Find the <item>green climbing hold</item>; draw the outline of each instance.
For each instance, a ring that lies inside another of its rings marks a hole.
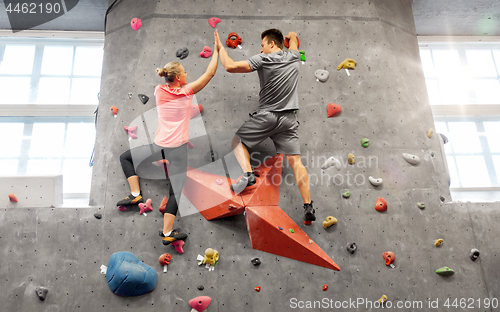
[[[346,192],[341,195],[345,198],[349,198],[350,196],[350,192],[348,191]]]
[[[369,139],[365,138],[364,137],[361,141],[361,145],[365,148],[367,148],[369,145]]]
[[[293,229],[289,229],[291,233],[294,233],[294,230]]]
[[[437,274],[445,276],[449,276],[454,274],[454,270],[450,269],[450,268],[446,266],[444,267],[443,267],[437,270],[436,271]]]
[[[301,50],[299,50],[300,56],[300,60],[304,62],[306,61],[305,56],[305,51]]]
[[[417,204],[418,208],[423,209],[425,208],[425,204],[422,202],[420,202]]]

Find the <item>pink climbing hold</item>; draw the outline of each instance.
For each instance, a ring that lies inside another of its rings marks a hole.
[[[216,179],[216,184],[218,185],[222,185],[223,184],[223,180],[221,179]]]
[[[136,139],[137,137],[136,133],[137,127],[138,126],[132,126],[130,127],[124,126],[125,131],[126,131],[131,138]]]
[[[177,241],[173,241],[170,245],[174,246],[175,250],[179,253],[182,254],[184,253],[183,248],[183,247],[185,244],[186,243],[182,240],[175,240]]]
[[[146,203],[139,203],[140,212],[141,216],[144,212],[148,212],[153,210],[151,203],[151,199],[147,199]]]
[[[206,46],[204,46],[203,50],[200,52],[200,56],[206,58],[210,57],[212,55],[212,51],[210,47]]]
[[[137,18],[133,18],[131,21],[131,25],[132,29],[136,30],[136,31],[142,26],[142,22],[141,19]]]
[[[123,211],[122,212],[127,210],[126,206],[119,206],[118,209],[119,211]]]
[[[209,19],[208,20],[208,21],[211,27],[214,28],[215,28],[217,24],[221,22],[221,19],[214,17]]]
[[[211,302],[211,298],[207,296],[200,296],[190,300],[189,303],[190,307],[194,309],[198,312],[202,312],[205,311],[210,304]]]
[[[203,112],[203,108],[201,104],[194,104],[196,105],[192,105],[192,108],[190,112],[190,119],[194,118],[201,114]]]

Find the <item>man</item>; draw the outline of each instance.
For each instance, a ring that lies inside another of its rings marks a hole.
[[[259,110],[251,116],[250,120],[246,121],[235,134],[232,143],[235,155],[244,173],[241,179],[235,184],[231,185],[231,189],[238,195],[246,187],[256,183],[256,179],[251,167],[248,148],[253,148],[266,139],[271,138],[275,145],[277,153],[285,155],[294,172],[296,182],[301,193],[304,203],[304,221],[315,221],[315,213],[310,196],[308,173],[300,158],[300,147],[298,133],[299,124],[294,113],[299,109],[297,90],[300,54],[298,48],[297,33],[291,32],[285,37],[289,39],[289,51],[283,51],[284,37],[278,29],[268,29],[261,34],[262,43],[261,54],[256,55],[245,61],[234,61],[229,57],[216,31],[220,59],[226,70],[231,73],[246,73],[257,71],[260,79]]]

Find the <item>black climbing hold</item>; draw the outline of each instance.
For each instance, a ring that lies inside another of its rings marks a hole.
[[[442,202],[446,201],[444,200],[446,199],[442,196],[440,196],[441,203]]]
[[[443,140],[444,144],[448,143],[449,142],[448,138],[444,135],[440,133],[439,133],[441,137]]]
[[[181,48],[177,50],[176,55],[178,57],[181,59],[185,59],[188,56],[189,52],[188,48],[186,47],[182,48]]]
[[[479,254],[480,254],[478,249],[473,249],[471,250],[470,259],[473,261],[477,260],[478,256],[479,258]]]
[[[102,217],[102,215],[98,213],[95,213],[94,216],[96,219],[101,219]]]
[[[38,286],[37,288],[36,286],[35,292],[41,301],[44,301],[46,298],[47,292],[48,294],[48,289],[44,288],[45,287]]]
[[[357,250],[357,246],[356,243],[350,243],[347,245],[347,249],[351,254],[355,254],[353,253]]]
[[[251,260],[251,261],[254,266],[258,266],[262,263],[261,262],[259,258],[255,258]]]
[[[142,103],[145,104],[148,102],[149,98],[149,97],[143,94],[138,94],[138,96]]]
[[[203,291],[204,290],[204,286],[201,285],[197,287],[198,290]]]

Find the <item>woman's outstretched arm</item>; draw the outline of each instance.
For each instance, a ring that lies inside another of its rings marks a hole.
[[[212,79],[216,72],[218,64],[218,58],[219,54],[218,41],[214,34],[215,42],[211,60],[209,64],[205,73],[199,78],[195,81],[191,83],[191,86],[195,94],[202,90],[209,82]]]

